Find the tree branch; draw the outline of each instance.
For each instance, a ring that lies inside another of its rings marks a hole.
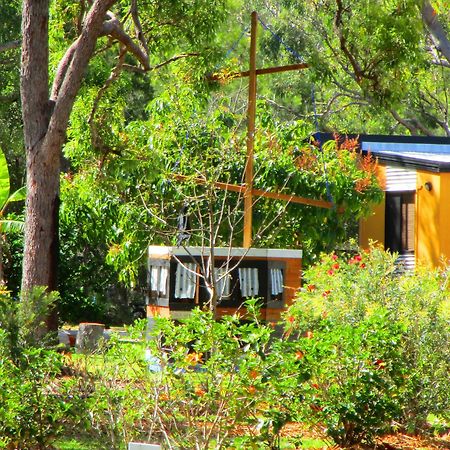
[[[131,14],[133,22],[135,26],[136,32],[136,37],[140,43],[145,53],[149,57],[150,54],[147,42],[144,35],[139,17],[137,4],[137,0],[132,0],[131,5]]]
[[[0,96],[0,103],[11,103],[20,100],[20,96],[19,92],[15,92],[8,95],[6,95]]]
[[[356,81],[359,83],[363,76],[363,71],[356,59],[350,51],[347,46],[347,41],[344,35],[342,28],[343,21],[342,20],[342,16],[344,12],[344,8],[341,0],[336,0],[337,8],[335,19],[335,26],[336,30],[339,40],[341,49],[348,59],[354,71]]]
[[[436,43],[437,47],[447,60],[450,64],[450,42],[447,36],[446,32],[441,24],[438,20],[436,12],[428,0],[424,0],[423,6],[421,12],[423,21],[429,30],[431,34],[433,39]]]
[[[417,135],[419,131],[428,136],[432,136],[436,133],[434,133],[428,129],[416,118],[409,119],[405,119],[400,116],[397,111],[392,109],[389,111],[395,119],[399,123],[409,130],[412,135]]]
[[[127,48],[127,50],[135,56],[141,64],[145,70],[150,70],[149,61],[149,57],[148,53],[137,45],[133,40],[123,29],[122,25],[118,19],[114,17],[111,13],[107,13],[112,17],[103,24],[103,28],[101,34],[103,36],[110,36],[117,40]]]
[[[176,55],[154,66],[149,67],[146,70],[142,68],[135,66],[127,64],[123,64],[123,68],[131,72],[141,73],[145,73],[147,72],[156,70],[164,66],[176,61],[180,59],[197,56],[200,56],[200,53],[194,52],[190,52],[192,53],[188,53]]]

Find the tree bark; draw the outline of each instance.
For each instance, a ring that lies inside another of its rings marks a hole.
[[[57,236],[55,236],[54,212],[58,201],[59,191],[55,178],[59,180],[59,160],[53,154],[57,149],[46,150],[43,146],[50,115],[48,69],[48,24],[49,4],[48,0],[23,0],[22,28],[23,36],[21,70],[21,94],[25,147],[27,163],[27,194],[26,207],[24,257],[22,288],[26,292],[34,286],[48,286],[50,290],[55,288],[55,274],[51,273],[56,261],[54,261],[54,251],[57,247]]]

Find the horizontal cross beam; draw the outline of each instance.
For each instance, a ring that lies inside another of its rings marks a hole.
[[[302,204],[329,209],[334,207],[334,203],[327,201],[307,198],[283,193],[273,192],[256,189],[252,189],[252,195],[284,201],[292,203]],[[235,184],[213,181],[215,182],[210,182],[215,187],[224,190],[241,193],[245,193],[246,188],[246,184]],[[208,181],[204,179],[196,177],[190,177],[180,174],[173,174],[174,178],[180,181],[192,181],[197,184],[207,184]],[[339,208],[337,212],[343,212],[343,208]]]
[[[309,65],[305,63],[299,63],[297,64],[292,64],[290,65],[273,67],[260,69],[256,69],[256,75],[276,73],[288,71],[305,69],[309,67]],[[241,72],[232,72],[228,74],[223,74],[219,73],[210,75],[208,76],[208,80],[216,81],[225,78],[231,78],[231,79],[247,77],[250,75],[250,71],[243,71]]]

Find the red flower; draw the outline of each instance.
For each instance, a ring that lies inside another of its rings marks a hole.
[[[324,297],[325,297],[329,296],[331,292],[330,290],[327,290],[323,292],[322,295]]]
[[[386,367],[386,363],[382,360],[380,359],[378,359],[374,361],[374,365],[375,365],[377,369],[384,369]]]
[[[338,258],[339,257],[335,254],[334,254],[331,256],[332,260],[336,261]]]
[[[304,356],[304,352],[300,350],[296,352],[295,355],[296,360],[301,360]]]
[[[359,255],[355,255],[354,258],[354,260],[360,262],[362,259],[361,255],[357,254]]]
[[[362,269],[366,268],[366,264],[365,263],[361,263],[360,266],[361,270]]]
[[[314,291],[316,288],[317,287],[313,284],[309,284],[307,287],[307,291],[310,292]]]
[[[332,268],[337,270],[338,268],[339,270],[340,265],[338,263],[334,263],[336,264],[333,264]]]
[[[287,319],[289,323],[293,323],[295,321],[295,317],[291,316],[288,316]]]
[[[331,269],[327,271],[327,274],[331,276],[334,275],[334,271]]]

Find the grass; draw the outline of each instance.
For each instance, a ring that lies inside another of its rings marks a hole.
[[[55,450],[107,450],[107,448],[102,445],[102,443],[89,437],[69,437],[60,439],[54,443]]]

